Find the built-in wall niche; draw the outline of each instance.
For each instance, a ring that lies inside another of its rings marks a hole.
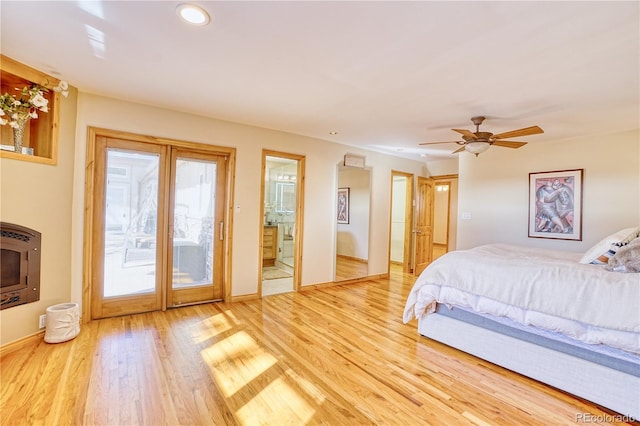
[[[11,150],[0,149],[0,158],[7,158],[53,165],[57,164],[58,144],[58,130],[60,93],[50,90],[43,95],[49,100],[47,113],[39,112],[37,119],[30,119],[24,134],[24,147],[33,149],[33,155],[17,153]],[[23,88],[35,83],[50,89],[59,84],[60,80],[46,74],[3,55],[0,55],[0,84],[1,94],[9,93],[11,95],[17,94]],[[13,149],[13,129],[8,125],[2,125],[0,129],[0,145]]]

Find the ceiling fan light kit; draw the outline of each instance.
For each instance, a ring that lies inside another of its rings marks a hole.
[[[463,140],[442,142],[429,142],[419,144],[424,145],[447,143],[456,143],[462,147],[453,152],[454,154],[462,151],[466,151],[476,155],[476,156],[488,150],[491,145],[509,148],[518,148],[527,144],[527,142],[509,141],[503,139],[544,133],[542,129],[538,126],[532,126],[516,130],[505,132],[498,134],[494,134],[490,132],[480,132],[479,127],[486,118],[483,116],[475,116],[470,119],[476,127],[475,133],[465,129],[451,129],[454,131],[461,134]]]
[[[464,147],[466,151],[476,155],[477,156],[481,153],[486,152],[484,151],[488,150],[491,145],[489,142],[475,141],[470,141],[465,144]]]

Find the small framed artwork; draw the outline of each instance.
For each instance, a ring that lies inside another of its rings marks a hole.
[[[528,236],[532,238],[543,238],[573,240],[582,241],[582,191],[583,169],[529,173],[529,231]]]
[[[337,223],[345,224],[349,224],[349,187],[345,188],[339,188],[337,194]]]

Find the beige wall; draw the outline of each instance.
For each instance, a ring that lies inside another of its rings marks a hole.
[[[572,140],[531,144],[516,150],[493,147],[479,156],[460,154],[458,234],[458,248],[462,249],[492,242],[501,242],[578,252],[583,252],[606,235],[626,227],[639,226],[640,220],[640,132],[636,130],[613,134],[576,138]],[[528,187],[529,172],[584,169],[583,210],[583,241],[575,241],[528,238]],[[471,220],[462,220],[461,215],[466,212],[471,214]]]
[[[71,287],[71,219],[73,172],[75,141],[75,127],[77,92],[73,88],[67,98],[61,97],[60,108],[58,164],[54,166],[4,158],[0,159],[0,219],[5,222],[19,224],[38,231],[42,234],[41,279],[40,301],[0,310],[0,345],[38,332],[38,319],[48,306],[70,301]]]

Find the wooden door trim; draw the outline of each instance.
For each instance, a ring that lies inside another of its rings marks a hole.
[[[93,250],[94,240],[93,229],[95,221],[95,207],[93,199],[95,192],[96,173],[100,173],[95,166],[96,149],[95,145],[98,137],[114,138],[183,148],[194,151],[200,151],[208,153],[216,153],[228,156],[226,177],[225,234],[224,262],[225,274],[223,285],[224,299],[230,301],[232,297],[232,282],[231,278],[233,213],[235,178],[235,166],[236,148],[210,145],[199,143],[166,138],[162,138],[102,128],[89,126],[87,130],[87,140],[85,162],[84,220],[83,229],[82,314],[82,323],[91,322],[92,313],[91,305],[93,296],[92,287],[93,266],[92,261],[94,254]],[[162,300],[166,300],[165,294]]]

